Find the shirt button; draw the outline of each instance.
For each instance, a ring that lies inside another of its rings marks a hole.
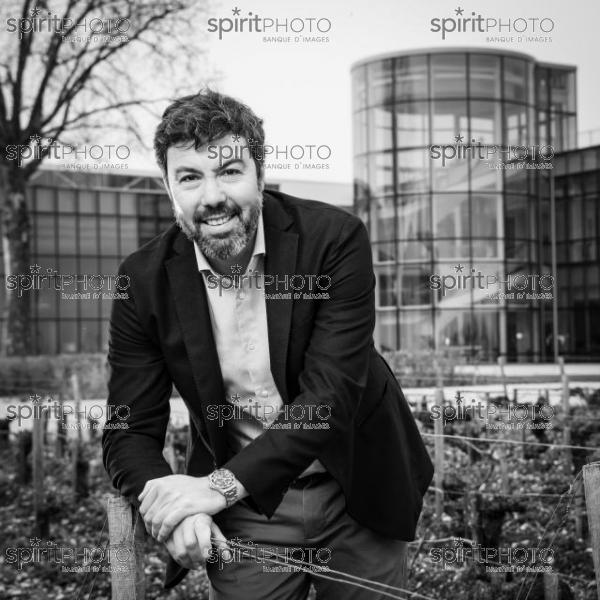
[[[267,397],[269,394],[267,390],[262,390],[260,394],[263,397]]]
[[[249,350],[253,350],[255,349],[255,345],[252,343],[251,343],[247,345],[248,349]]]
[[[244,292],[240,292],[238,295],[238,299],[241,300],[245,299],[246,296]]]

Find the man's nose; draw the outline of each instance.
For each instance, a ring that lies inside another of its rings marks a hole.
[[[222,203],[227,199],[217,180],[208,178],[205,181],[202,200],[202,204],[206,206],[216,206]]]

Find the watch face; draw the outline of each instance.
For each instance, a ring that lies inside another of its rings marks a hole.
[[[234,483],[234,477],[232,473],[227,470],[223,469],[218,469],[212,473],[212,478],[215,485],[222,488],[226,488],[232,486]]]

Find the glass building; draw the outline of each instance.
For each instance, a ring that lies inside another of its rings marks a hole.
[[[581,361],[600,358],[600,162],[600,146],[565,152],[557,158],[555,172],[556,238],[559,327],[560,351]]]
[[[473,359],[494,360],[499,356],[518,361],[553,360],[554,321],[552,300],[494,296],[487,281],[506,281],[517,276],[552,276],[552,227],[550,194],[554,170],[494,168],[497,164],[515,161],[515,147],[525,147],[530,157],[543,150],[548,156],[576,148],[576,67],[536,62],[531,56],[511,51],[463,48],[403,52],[366,59],[352,66],[355,194],[355,211],[366,223],[370,233],[378,285],[376,341],[382,350],[450,349]],[[563,320],[575,299],[565,287],[560,305]],[[561,352],[571,351],[574,333],[568,348],[560,331]],[[471,275],[470,285],[460,286],[460,276]],[[442,279],[455,289],[435,289]],[[592,198],[584,210],[594,208]],[[472,153],[465,152],[466,145],[472,145]]]
[[[27,196],[32,226],[32,264],[40,267],[40,274],[45,274],[48,268],[62,275],[99,275],[105,279],[94,284],[108,293],[108,277],[116,276],[120,262],[129,254],[167,228],[173,220],[170,202],[164,190],[160,177],[120,175],[52,170],[40,170],[29,185]],[[97,352],[108,347],[108,322],[112,301],[107,299],[66,299],[49,285],[41,284],[39,289],[24,293],[19,301],[30,301],[32,305],[32,339],[35,352],[41,354],[80,352]],[[84,292],[91,290],[84,282],[65,287],[65,293]]]
[[[108,347],[108,324],[112,303],[111,298],[70,298],[70,294],[98,289],[102,292],[117,292],[115,279],[120,262],[128,255],[166,229],[173,221],[172,209],[159,172],[106,172],[58,168],[45,164],[29,182],[26,196],[31,222],[31,270],[37,267],[39,276],[47,275],[48,270],[61,276],[88,276],[89,285],[82,280],[64,286],[65,296],[54,288],[56,280],[46,280],[34,289],[23,292],[18,301],[31,303],[31,332],[34,354],[45,354],[88,352],[105,352]],[[293,195],[324,200],[351,211],[352,186],[339,183],[304,180],[269,180],[265,189],[278,190]],[[0,320],[5,304],[7,283],[0,287]],[[0,244],[0,278],[4,280],[2,249]]]

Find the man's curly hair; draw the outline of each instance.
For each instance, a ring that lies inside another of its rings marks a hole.
[[[250,154],[256,166],[258,180],[262,179],[264,160],[264,137],[263,122],[249,107],[233,98],[207,88],[195,94],[179,98],[167,107],[156,130],[154,140],[154,149],[157,162],[163,173],[167,174],[167,151],[169,147],[181,144],[193,144],[196,150],[229,133],[242,136],[247,140]]]

